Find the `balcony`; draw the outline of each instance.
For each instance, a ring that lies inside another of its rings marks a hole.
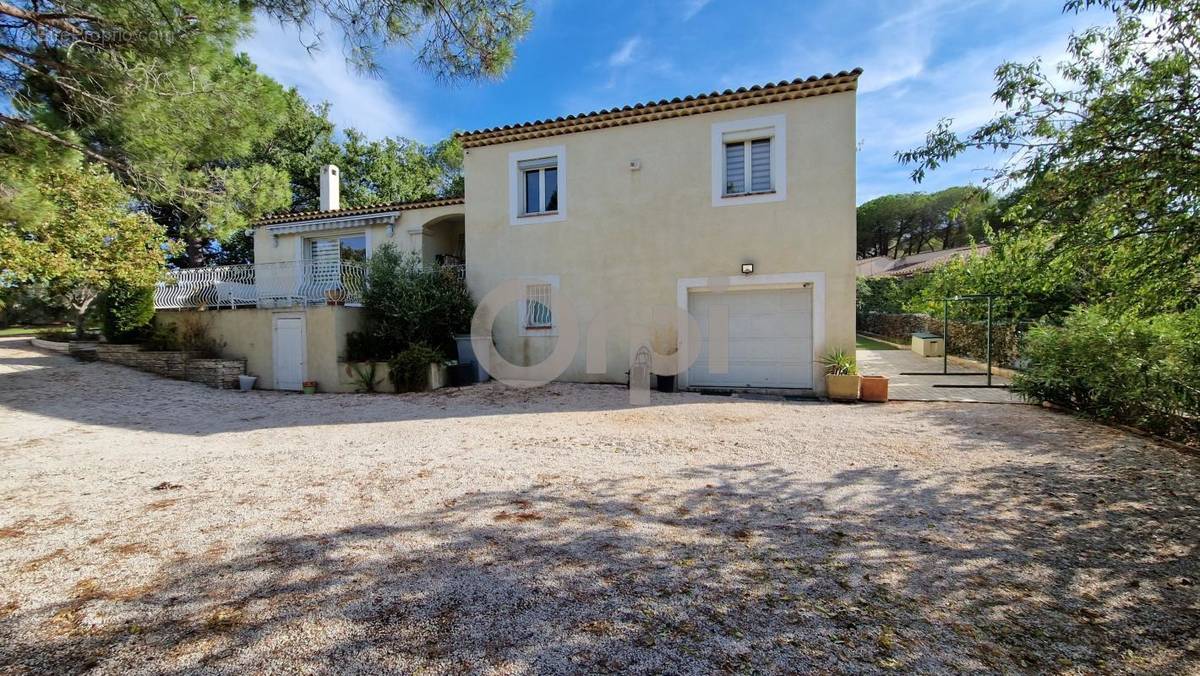
[[[361,304],[366,282],[366,267],[363,263],[334,261],[330,262],[291,261],[285,262],[170,270],[166,271],[166,280],[155,285],[155,309],[223,308],[251,307],[272,308],[305,306],[335,301],[351,306]],[[465,280],[465,264],[442,264],[435,267],[460,280]]]
[[[154,306],[158,309],[176,309],[206,307],[290,307],[326,303],[328,299],[353,305],[361,303],[365,280],[365,266],[360,263],[291,261],[287,262],[209,267],[166,271],[167,280],[156,285]]]

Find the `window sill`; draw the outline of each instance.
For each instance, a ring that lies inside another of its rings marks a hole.
[[[767,190],[769,191],[746,192],[740,193],[726,194],[722,195],[722,199],[733,199],[747,197],[751,197],[776,194],[776,190]]]
[[[553,326],[526,326],[523,328],[527,331],[549,331],[553,329]]]
[[[547,211],[541,212],[525,213],[518,215],[518,219],[527,218],[536,218],[548,216],[553,216],[558,215],[559,212],[557,210],[553,211]]]

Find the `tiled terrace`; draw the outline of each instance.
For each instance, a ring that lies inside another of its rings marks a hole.
[[[934,387],[935,384],[970,385],[981,385],[987,382],[983,366],[973,367],[964,366],[951,361],[948,368],[951,373],[980,373],[976,376],[949,376],[941,374],[943,363],[940,357],[924,358],[906,349],[858,349],[857,356],[860,372],[867,375],[889,375],[889,396],[891,400],[1002,403],[1024,403],[1020,397],[1006,389],[997,388],[951,387]],[[992,380],[993,385],[1006,385],[1010,383],[1008,379],[993,375]],[[914,372],[925,373],[937,373],[937,375],[901,375]]]

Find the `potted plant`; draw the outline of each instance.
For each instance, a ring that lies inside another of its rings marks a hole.
[[[864,401],[870,402],[885,403],[888,401],[888,385],[889,381],[887,376],[879,375],[861,375],[861,389],[860,398]]]
[[[329,289],[324,292],[324,294],[327,304],[331,306],[340,306],[344,305],[347,299],[348,295],[345,289],[339,287],[337,288]]]
[[[317,390],[317,381],[312,380],[308,380],[302,382],[302,390],[304,394],[315,394]]]
[[[861,378],[858,374],[855,358],[843,350],[839,349],[829,353],[820,361],[825,367],[826,372],[825,376],[827,395],[830,399],[840,401],[854,401],[858,399],[861,382]]]

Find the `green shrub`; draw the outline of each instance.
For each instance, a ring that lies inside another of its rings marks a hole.
[[[210,335],[209,330],[209,324],[201,313],[183,313],[175,325],[176,334],[178,338],[178,348],[196,358],[219,358],[225,345]]]
[[[355,364],[350,365],[350,373],[356,385],[356,392],[361,393],[376,393],[376,382],[377,364],[374,362],[369,362],[363,365]]]
[[[363,300],[366,324],[364,331],[370,337],[362,342],[356,339],[356,347],[367,347],[366,352],[376,359],[389,358],[418,343],[449,353],[453,348],[453,334],[468,332],[474,305],[462,280],[441,270],[424,269],[419,254],[401,252],[389,242],[376,250],[368,263],[367,282]]]
[[[431,363],[440,362],[444,359],[441,353],[425,344],[415,343],[399,353],[388,362],[389,371],[388,377],[397,392],[416,391],[423,391],[428,385],[429,368]]]
[[[144,349],[154,351],[175,351],[180,349],[178,333],[175,324],[164,324],[154,321],[143,343]]]
[[[102,332],[109,342],[118,343],[139,342],[144,339],[155,313],[154,302],[154,288],[128,285],[123,283],[113,283],[105,293],[102,304]]]
[[[85,333],[82,338],[78,338],[74,329],[54,329],[39,331],[36,335],[37,339],[54,342],[68,342],[74,340],[95,340],[99,338],[99,334],[89,333]]]
[[[1014,379],[1014,389],[1033,402],[1045,400],[1065,405],[1100,419],[1131,425],[1158,434],[1187,441],[1200,440],[1200,310],[1140,319],[1126,314],[1112,316],[1097,308],[1079,308],[1072,311],[1060,326],[1042,322],[1027,332],[1022,347],[1022,357],[1027,360],[1027,368]]]
[[[913,279],[901,279],[890,277],[857,278],[857,295],[856,308],[860,315],[871,312],[886,313],[901,313],[905,304],[913,296],[918,285]]]
[[[821,359],[821,363],[825,368],[826,374],[831,375],[858,375],[858,370],[855,355],[839,349],[829,353]]]
[[[385,341],[374,332],[366,331],[354,331],[346,334],[346,349],[345,360],[351,362],[386,361],[396,353],[389,351],[390,341]]]

